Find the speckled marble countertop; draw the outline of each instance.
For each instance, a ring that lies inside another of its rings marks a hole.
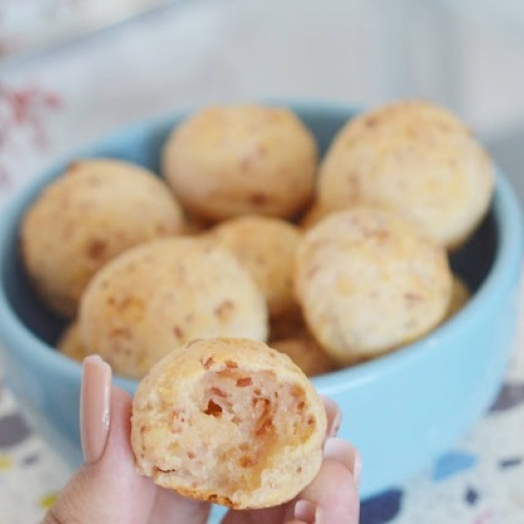
[[[313,0],[300,0],[304,13],[301,36],[289,30],[297,27],[289,11],[289,3],[271,1],[273,39],[267,42],[267,1],[263,11],[260,2],[209,2],[187,3],[57,51],[0,70],[0,206],[57,157],[117,127],[141,118],[162,115],[183,105],[219,100],[266,96],[331,98],[356,103],[378,103],[381,89],[364,65],[377,58],[350,39],[373,41],[373,28],[365,33],[363,23],[371,14],[361,6],[357,25],[354,17],[342,15],[348,4],[335,0],[329,19]],[[416,478],[363,502],[361,524],[524,524],[524,321],[515,341],[513,361],[495,404],[462,441]],[[47,446],[30,420],[25,418],[12,394],[0,384],[0,524],[36,524],[72,472],[65,462]],[[323,58],[345,46],[348,50],[349,69]],[[309,60],[297,60],[297,53],[305,48]],[[354,56],[348,48],[360,50]],[[352,93],[367,93],[355,98]]]

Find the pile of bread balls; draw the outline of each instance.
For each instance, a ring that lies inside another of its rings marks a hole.
[[[447,110],[426,101],[401,101],[361,113],[341,128],[321,159],[315,137],[294,112],[286,108],[249,104],[215,106],[198,110],[173,129],[162,150],[160,174],[122,160],[103,158],[79,159],[43,190],[26,214],[21,225],[21,248],[25,267],[40,300],[71,323],[57,345],[64,353],[77,359],[98,352],[122,376],[140,379],[170,350],[195,340],[228,337],[264,342],[287,354],[309,377],[372,359],[423,337],[457,311],[470,298],[468,289],[449,266],[449,253],[460,248],[476,230],[490,207],[494,185],[494,168],[487,153],[464,124]]]

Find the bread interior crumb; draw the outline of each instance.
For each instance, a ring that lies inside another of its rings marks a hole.
[[[195,385],[189,402],[173,411],[172,434],[169,453],[176,457],[176,475],[187,481],[187,485],[202,488],[203,478],[206,490],[218,493],[231,493],[255,490],[268,481],[264,476],[264,471],[285,466],[286,450],[291,450],[309,438],[316,428],[316,419],[306,410],[305,391],[301,386],[290,382],[279,382],[272,370],[249,373],[230,368],[218,371],[208,371]],[[161,474],[169,473],[163,468]]]

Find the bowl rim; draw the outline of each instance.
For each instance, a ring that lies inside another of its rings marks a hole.
[[[311,378],[313,384],[324,394],[331,394],[374,380],[383,375],[393,373],[396,369],[409,365],[440,346],[439,342],[452,339],[454,333],[471,324],[496,290],[514,287],[515,271],[521,271],[524,248],[524,224],[520,203],[506,175],[495,165],[495,186],[491,204],[496,224],[497,244],[494,260],[488,273],[466,306],[423,338],[372,360]],[[57,175],[62,167],[74,159],[85,155],[106,143],[116,140],[123,134],[146,129],[150,132],[181,118],[192,109],[183,108],[167,116],[144,119],[119,128],[53,162],[51,166],[35,177],[24,187],[13,194],[0,211],[0,345],[16,346],[24,359],[39,360],[39,364],[73,380],[81,376],[81,364],[55,350],[28,329],[9,306],[5,290],[3,275],[8,245],[18,233],[18,224],[29,203],[35,198],[39,191]],[[305,100],[283,101],[267,100],[266,104],[285,106],[299,113],[306,110],[321,112],[327,116],[344,116],[350,118],[362,110],[352,105],[341,102],[324,102]],[[136,388],[139,380],[113,375],[114,383],[131,392]]]

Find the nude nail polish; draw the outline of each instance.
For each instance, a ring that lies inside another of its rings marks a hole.
[[[295,519],[308,524],[322,524],[321,509],[312,502],[307,500],[299,500],[295,503],[294,510],[294,519]]]
[[[82,451],[86,462],[91,463],[98,461],[101,457],[105,448],[109,431],[110,417],[111,367],[97,355],[90,355],[84,359],[83,364],[80,403],[80,422]]]

